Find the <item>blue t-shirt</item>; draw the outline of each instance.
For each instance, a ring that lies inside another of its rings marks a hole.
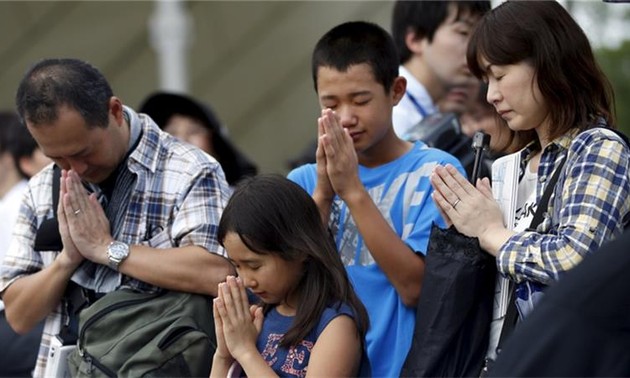
[[[302,340],[296,346],[286,347],[279,347],[279,343],[284,334],[288,331],[292,324],[294,316],[285,316],[278,313],[275,307],[268,312],[265,317],[262,328],[257,340],[257,348],[263,358],[274,371],[281,377],[305,377],[312,349],[318,338],[330,321],[341,315],[347,315],[354,318],[353,312],[349,306],[344,304],[337,309],[336,307],[329,307],[325,309],[316,327]]]
[[[398,377],[403,364],[411,345],[416,316],[416,309],[405,306],[395,289],[369,252],[347,207],[337,196],[333,201],[330,224],[336,239],[338,249],[356,292],[366,307],[370,320],[370,328],[365,337],[373,377]],[[444,165],[449,163],[465,174],[460,162],[453,156],[443,151],[427,147],[423,142],[417,141],[409,152],[389,163],[373,168],[359,166],[359,178],[388,223],[408,246],[417,253],[425,254],[432,223],[444,226],[444,222],[431,197],[432,189],[429,178],[434,167],[439,164]],[[289,172],[288,178],[299,184],[308,192],[312,194],[315,188],[317,176],[315,164],[308,164]]]

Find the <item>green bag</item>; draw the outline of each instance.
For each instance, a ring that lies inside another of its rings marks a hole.
[[[127,289],[121,289],[107,294],[92,305],[81,312],[79,316],[79,337],[76,348],[68,357],[69,371],[73,377],[132,377],[155,376],[182,377],[208,377],[211,366],[212,357],[216,348],[216,338],[210,298],[202,295],[170,291],[158,293],[142,293]]]

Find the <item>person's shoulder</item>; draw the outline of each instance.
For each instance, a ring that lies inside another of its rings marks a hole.
[[[354,319],[355,315],[352,309],[348,304],[341,302],[337,302],[337,303],[327,306],[322,313],[318,326],[318,333],[321,333],[326,326],[334,319],[340,316],[347,316]]]
[[[570,140],[570,144],[569,149],[578,152],[586,149],[593,150],[599,154],[606,154],[606,151],[602,151],[601,144],[602,143],[612,142],[622,149],[627,156],[630,152],[630,146],[628,142],[627,136],[620,131],[605,127],[593,127],[580,132],[576,135],[574,131],[573,136],[575,137],[571,138],[571,133],[566,134],[563,136]]]
[[[287,178],[298,183],[302,180],[306,179],[310,177],[316,177],[316,164],[312,163],[308,163],[300,166],[293,169],[288,173]]]
[[[457,166],[461,166],[461,164],[455,156],[443,150],[427,146],[423,141],[416,141],[408,156],[410,160],[418,162],[422,164],[431,163],[435,163],[443,165],[446,164],[451,164]]]
[[[624,144],[628,145],[628,137],[622,131],[614,129],[607,127],[594,127],[583,131],[577,135],[576,140],[578,139],[583,141],[588,142],[604,139],[614,140]]]
[[[216,169],[219,165],[218,161],[213,157],[202,150],[188,143],[184,142],[161,130],[154,124],[145,124],[143,138],[138,147],[138,151],[142,156],[142,160],[149,164],[162,165],[166,167],[186,167],[186,171],[193,171],[205,169]]]
[[[28,189],[33,192],[36,193],[40,191],[49,192],[52,185],[53,176],[54,172],[54,163],[51,163],[43,168],[28,180]]]

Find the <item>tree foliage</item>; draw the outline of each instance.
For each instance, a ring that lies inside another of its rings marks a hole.
[[[615,98],[617,121],[617,127],[630,136],[630,40],[626,40],[617,48],[601,48],[596,51],[598,62],[612,84],[615,92]]]

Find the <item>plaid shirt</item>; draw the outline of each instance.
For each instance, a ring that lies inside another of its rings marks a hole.
[[[216,238],[216,233],[219,221],[230,194],[230,190],[219,165],[213,158],[196,148],[180,142],[166,133],[162,132],[148,116],[134,113],[129,107],[124,109],[131,118],[131,123],[141,125],[142,135],[136,148],[129,157],[127,165],[130,171],[136,174],[137,178],[123,222],[119,240],[132,245],[142,244],[157,248],[194,245],[200,246],[211,252],[225,255]],[[55,210],[52,206],[52,181],[53,171],[51,165],[32,178],[23,201],[13,235],[12,241],[0,272],[0,293],[17,279],[36,272],[51,264],[61,251],[34,251],[33,247],[38,227],[46,219],[54,217]],[[61,304],[47,317],[34,376],[43,376],[51,338],[58,333],[65,318]],[[83,282],[78,269],[72,280],[89,287],[107,287],[107,279],[100,279],[113,274],[120,284],[120,274],[104,266],[98,265],[95,282]],[[150,285],[124,276],[124,284],[144,291],[156,289]]]
[[[552,176],[555,167],[566,157],[566,162],[549,203],[549,207],[544,219],[535,232],[521,232],[514,235],[502,247],[497,256],[498,271],[518,282],[530,281],[548,284],[559,279],[562,273],[576,266],[586,255],[595,251],[605,242],[621,234],[630,209],[630,148],[613,132],[599,127],[579,133],[573,130],[550,143],[543,152],[538,170],[538,179],[535,197],[540,200],[548,179]],[[526,157],[535,149],[531,144],[521,152],[521,170],[525,169]]]

